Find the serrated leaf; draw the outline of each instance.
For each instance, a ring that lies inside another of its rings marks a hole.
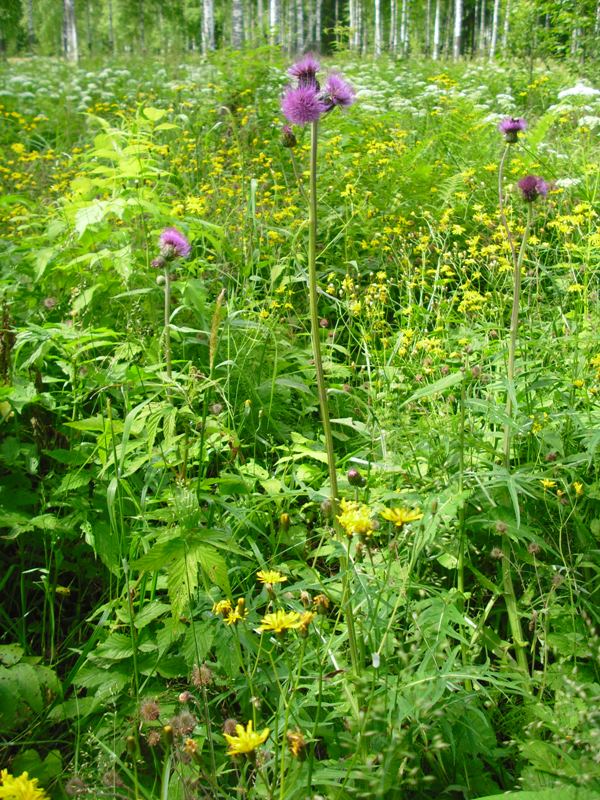
[[[206,621],[192,623],[186,631],[182,652],[188,666],[192,666],[195,664],[200,664],[205,660],[209,653],[213,643],[214,637],[214,632]]]

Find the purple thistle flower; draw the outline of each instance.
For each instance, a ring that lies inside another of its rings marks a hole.
[[[528,175],[518,181],[518,187],[522,194],[524,201],[529,202],[534,202],[539,196],[546,197],[548,190],[548,184],[540,177],[532,175]]]
[[[170,260],[178,257],[185,258],[191,253],[191,247],[190,243],[184,234],[174,227],[168,227],[161,232],[159,239],[159,243],[161,254],[165,259]]]
[[[507,143],[516,143],[518,138],[518,134],[526,130],[527,126],[525,119],[521,118],[508,117],[501,120],[498,126],[499,131],[504,134]]]
[[[328,77],[324,88],[323,99],[328,105],[328,110],[332,110],[334,106],[346,107],[350,106],[355,100],[355,94],[353,89],[341,76],[336,73],[332,73]]]
[[[327,110],[327,106],[320,100],[316,86],[300,86],[295,89],[290,87],[286,91],[281,102],[281,106],[283,113],[289,122],[296,124],[301,125],[317,121],[323,113]]]
[[[288,74],[293,77],[297,78],[299,87],[312,87],[319,88],[316,75],[320,68],[320,64],[311,53],[307,54],[288,70]]]

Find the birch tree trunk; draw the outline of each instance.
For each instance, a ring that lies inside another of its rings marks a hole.
[[[202,18],[201,41],[201,49],[202,55],[207,55],[207,53],[215,49],[215,35],[214,12],[214,0],[202,0]]]
[[[489,55],[490,60],[493,60],[495,56],[496,50],[498,31],[498,24],[500,5],[500,0],[494,0],[492,24]]]
[[[431,52],[431,0],[427,0],[426,5],[425,33],[424,41],[425,47],[425,53],[428,57]]]
[[[485,0],[481,0],[480,17],[479,34],[479,38],[478,45],[477,49],[479,53],[484,53],[486,46],[486,29],[485,25],[486,19],[486,5]]]
[[[322,0],[316,0],[315,7],[315,42],[319,52],[321,48],[322,26]]]
[[[381,9],[380,0],[374,0],[374,50],[376,56],[380,56],[382,51],[382,37],[381,14]]]
[[[462,29],[462,13],[463,9],[462,0],[455,0],[454,5],[454,20],[453,43],[453,58],[456,62],[460,57],[461,51]]]
[[[389,49],[392,54],[395,54],[397,50],[397,0],[390,0],[390,20],[389,43]]]
[[[407,8],[407,0],[402,0],[401,4],[400,17],[400,31],[399,35],[400,51],[402,57],[406,56],[405,49],[406,32],[405,25],[406,27]]]
[[[280,0],[269,0],[269,41],[272,46],[280,42]]]
[[[112,0],[108,0],[108,29],[109,47],[112,54],[114,55],[116,51],[116,45],[114,33],[113,14],[113,9]]]
[[[262,43],[264,38],[264,7],[263,0],[257,0],[257,13],[256,17],[257,25],[257,36],[259,43]]]
[[[302,53],[304,46],[304,23],[303,4],[303,0],[295,0],[296,22],[296,29],[295,46],[297,53]]]
[[[232,0],[231,25],[232,25],[231,34],[231,45],[234,50],[237,50],[241,49],[243,38],[243,11],[242,0]]]
[[[433,49],[432,56],[433,60],[439,60],[440,44],[441,22],[441,0],[436,0],[434,21],[433,44]]]
[[[27,0],[27,15],[28,37],[28,41],[29,51],[32,53],[35,42],[34,12],[33,9],[33,0]]]
[[[70,62],[78,62],[78,48],[75,9],[74,0],[63,0],[63,39],[65,56]]]
[[[505,8],[502,41],[501,46],[503,55],[506,53],[508,45],[508,41],[510,21],[510,12],[511,0],[506,0]]]

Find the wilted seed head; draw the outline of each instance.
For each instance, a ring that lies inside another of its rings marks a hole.
[[[160,715],[160,708],[158,704],[155,700],[145,700],[140,706],[140,716],[144,721],[148,722],[155,721]]]
[[[283,146],[289,148],[293,148],[297,146],[297,139],[289,125],[283,125],[281,131],[281,142]]]
[[[521,192],[524,202],[533,202],[539,197],[546,197],[548,190],[548,184],[540,177],[532,175],[528,175],[518,181],[517,185]]]
[[[184,743],[184,752],[189,756],[193,756],[197,753],[198,747],[197,742],[191,738],[187,738]]]
[[[87,793],[88,789],[86,785],[82,779],[76,776],[74,776],[67,781],[65,785],[65,793],[69,796],[78,796]]]
[[[310,594],[307,590],[301,590],[300,595],[300,600],[304,608],[309,608],[312,603],[312,598]]]
[[[313,604],[315,608],[319,614],[325,614],[329,608],[331,604],[329,599],[326,595],[322,594],[318,594],[314,599]]]
[[[159,244],[162,257],[167,260],[171,260],[177,257],[185,258],[191,253],[191,246],[186,236],[174,227],[168,227],[161,232],[159,239]]]
[[[224,721],[223,727],[223,733],[232,736],[236,736],[236,728],[239,722],[234,718],[229,718]]]
[[[213,680],[213,672],[204,664],[199,666],[195,665],[192,672],[192,683],[197,688],[205,687],[211,684]]]
[[[551,582],[553,587],[558,587],[564,582],[564,578],[561,574],[557,573],[552,577],[552,580]]]
[[[158,729],[154,729],[149,731],[146,737],[147,744],[152,748],[158,746],[161,740],[161,736]]]
[[[500,520],[498,521],[497,521],[495,525],[495,529],[498,534],[504,534],[507,532],[508,528],[507,524]]]
[[[528,546],[528,552],[532,555],[536,555],[540,553],[541,549],[540,545],[534,542],[531,542]]]
[[[46,309],[51,310],[57,305],[57,301],[56,298],[52,297],[47,297],[43,300],[43,304]]]
[[[492,558],[498,560],[503,558],[503,551],[499,548],[495,547],[491,550],[490,554]]]
[[[114,768],[106,771],[102,776],[101,781],[104,786],[109,787],[124,787],[124,782]]]
[[[183,691],[185,692],[180,693],[178,697],[178,699],[179,703],[184,704],[189,702],[193,699],[193,695],[188,691]]]
[[[526,130],[527,126],[526,121],[522,118],[507,117],[500,122],[498,126],[499,131],[504,134],[505,140],[508,143],[516,143],[518,139],[518,134]]]
[[[195,728],[197,724],[196,718],[188,711],[182,711],[170,720],[170,724],[175,734],[183,736],[189,735]]]

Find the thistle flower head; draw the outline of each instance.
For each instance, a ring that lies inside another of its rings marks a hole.
[[[291,67],[287,70],[289,75],[297,79],[299,87],[310,87],[319,88],[316,75],[320,68],[320,63],[312,54],[308,53]]]
[[[281,106],[283,113],[289,122],[300,125],[316,122],[327,109],[326,105],[320,98],[316,86],[308,86],[306,85],[295,88],[288,87],[281,101]]]
[[[162,257],[167,260],[171,260],[178,257],[185,258],[191,253],[191,247],[190,243],[184,234],[174,227],[168,227],[163,230],[159,238],[159,244]]]
[[[500,121],[497,129],[504,135],[507,143],[516,143],[518,138],[518,134],[526,130],[527,126],[525,119],[521,118],[507,117]]]
[[[324,88],[323,99],[327,104],[329,111],[336,106],[343,107],[349,107],[355,100],[355,94],[353,89],[338,73],[331,73],[328,77]]]
[[[546,197],[548,190],[548,185],[542,178],[534,175],[528,175],[518,181],[517,185],[521,192],[524,202],[534,202],[539,196]]]

